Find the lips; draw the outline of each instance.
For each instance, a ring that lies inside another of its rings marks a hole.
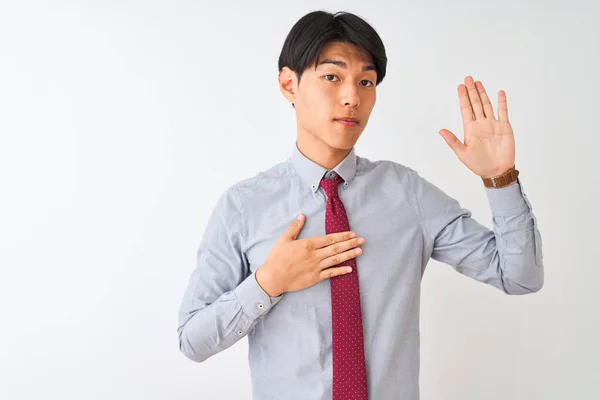
[[[342,125],[348,127],[350,127],[357,126],[358,122],[359,121],[353,118],[343,118],[341,119],[337,119],[336,121]]]

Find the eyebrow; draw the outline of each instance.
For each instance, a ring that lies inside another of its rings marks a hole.
[[[326,58],[319,62],[320,63],[316,66],[319,66],[323,64],[333,64],[342,68],[345,69],[347,68],[347,63],[343,61],[335,59],[330,58]],[[376,71],[375,66],[373,65],[365,65],[367,66],[363,66],[362,71],[369,71],[371,70]]]

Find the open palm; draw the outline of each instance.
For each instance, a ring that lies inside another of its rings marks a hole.
[[[502,89],[498,93],[498,120],[494,115],[493,108],[481,81],[474,82],[472,76],[466,76],[464,85],[460,84],[458,88],[459,102],[462,116],[464,133],[464,144],[450,131],[444,128],[439,132],[463,164],[476,174],[484,178],[494,177],[503,173],[515,165],[515,145],[514,134],[508,116],[506,94]]]

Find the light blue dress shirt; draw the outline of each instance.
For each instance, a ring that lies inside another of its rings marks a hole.
[[[251,177],[230,186],[220,197],[210,217],[197,252],[197,265],[192,273],[179,310],[178,332],[181,352],[194,361],[201,362],[228,348],[247,336],[253,400],[330,400],[332,395],[332,341],[330,283],[328,279],[306,289],[271,298],[258,284],[255,275],[277,240],[302,211],[307,219],[297,239],[324,235],[326,196],[319,182],[323,177],[330,179],[333,171],[345,179],[338,191],[348,213],[350,229],[366,239],[362,254],[356,258],[360,290],[369,399],[376,400],[419,400],[419,313],[421,281],[430,258],[446,263],[462,274],[495,287],[508,294],[519,295],[537,292],[543,285],[542,241],[535,218],[521,182],[500,189],[488,189],[483,186],[492,212],[492,231],[480,224],[455,200],[410,168],[388,160],[373,161],[356,155],[354,149],[331,171],[318,165],[303,155],[294,143],[291,157]]]

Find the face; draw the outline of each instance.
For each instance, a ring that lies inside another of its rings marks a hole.
[[[294,72],[287,67],[283,68],[279,75],[280,88],[285,97],[295,106],[298,129],[298,140],[316,146],[320,146],[330,152],[351,150],[364,130],[376,100],[376,81],[377,77],[372,60],[369,54],[348,43],[331,42],[325,46],[319,58],[319,64],[315,69],[314,62],[303,72],[299,85]],[[339,121],[343,118],[354,118],[359,121],[353,124]]]

